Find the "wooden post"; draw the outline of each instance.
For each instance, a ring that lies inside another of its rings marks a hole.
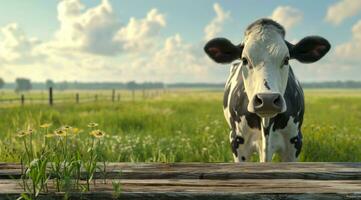
[[[113,89],[112,92],[112,102],[115,102],[115,89]]]
[[[49,87],[49,105],[52,106],[53,104],[53,91],[52,87]]]
[[[76,93],[76,102],[78,105],[79,101],[79,93]]]
[[[95,101],[99,100],[98,99],[98,95],[96,93],[95,95]]]
[[[21,105],[24,105],[25,101],[25,97],[24,94],[21,94]]]

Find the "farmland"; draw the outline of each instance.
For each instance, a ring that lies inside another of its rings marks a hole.
[[[121,91],[121,100],[113,102],[100,96],[111,93],[107,91],[100,91],[98,100],[85,101],[77,104],[73,100],[55,101],[55,105],[51,107],[45,104],[27,103],[21,107],[19,103],[0,103],[0,162],[18,162],[24,149],[21,137],[17,137],[18,130],[25,130],[31,128],[35,130],[32,136],[32,144],[34,148],[40,149],[46,134],[51,133],[57,128],[66,125],[81,130],[74,140],[80,143],[69,148],[87,148],[86,143],[80,141],[88,141],[90,129],[87,125],[91,122],[96,122],[106,134],[102,141],[102,155],[107,161],[156,162],[232,162],[232,157],[228,137],[228,127],[222,115],[222,91],[184,90],[178,90],[159,94],[143,99],[141,93],[137,93],[134,102],[128,91]],[[361,90],[306,90],[306,111],[303,129],[304,145],[299,161],[338,161],[361,162],[361,122]],[[74,97],[74,92],[54,93],[58,94],[57,98]],[[27,95],[46,99],[46,92],[35,92]],[[1,93],[1,98],[16,96],[12,92],[6,91]],[[52,123],[51,127],[46,131],[39,127],[45,123]],[[83,92],[79,95],[93,97],[96,92]]]

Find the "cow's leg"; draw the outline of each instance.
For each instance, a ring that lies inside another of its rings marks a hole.
[[[245,162],[250,161],[250,159],[252,152],[251,147],[249,142],[245,140],[245,138],[240,134],[238,134],[234,131],[230,131],[230,135],[229,135],[232,151],[235,163],[236,162]]]
[[[285,144],[285,149],[281,154],[281,158],[283,162],[292,162],[297,161],[302,148],[302,134],[300,130],[298,130],[294,132],[296,134],[290,134],[290,136],[288,137],[286,137]]]

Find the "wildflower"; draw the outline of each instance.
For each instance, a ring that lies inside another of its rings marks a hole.
[[[27,131],[21,130],[17,132],[17,137],[21,138],[22,137],[23,137],[29,134],[29,132]]]
[[[40,124],[40,128],[45,128],[45,129],[50,127],[52,124],[50,123],[45,123],[41,125]]]
[[[26,131],[28,135],[33,134],[35,130],[30,128]]]
[[[68,132],[68,131],[72,130],[72,127],[68,125],[64,125],[61,129]]]
[[[54,134],[57,136],[62,137],[67,135],[67,131],[63,129],[58,129],[54,131]]]
[[[77,128],[73,128],[72,131],[73,134],[76,135],[82,132],[84,130]]]
[[[100,138],[105,136],[105,132],[104,132],[100,130],[94,130],[89,133],[92,137],[93,136],[97,138]]]
[[[90,128],[93,128],[98,127],[98,124],[94,122],[92,122],[88,124],[89,129]]]

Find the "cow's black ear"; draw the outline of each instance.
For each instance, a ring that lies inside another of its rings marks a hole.
[[[331,45],[330,44],[326,39],[319,36],[309,36],[304,38],[295,45],[292,44],[286,41],[286,43],[289,49],[291,59],[292,58],[294,58],[303,63],[312,63],[317,61],[323,57],[330,49]]]
[[[224,64],[229,63],[237,59],[241,56],[243,48],[243,45],[239,45],[237,46],[231,43],[228,39],[222,38],[215,38],[206,43],[204,50],[209,57],[216,62]]]

